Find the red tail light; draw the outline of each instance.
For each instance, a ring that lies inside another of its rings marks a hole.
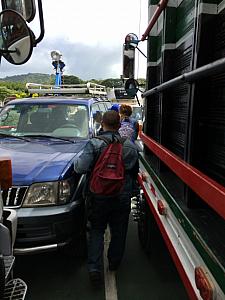
[[[147,174],[143,172],[141,173],[141,177],[143,181],[147,181]]]
[[[151,183],[150,186],[151,191],[156,198],[156,192],[154,187]]]
[[[160,215],[166,215],[167,211],[166,206],[162,200],[158,200],[157,203],[157,208]]]
[[[196,286],[198,289],[203,300],[213,300],[213,287],[211,282],[207,275],[207,274],[203,269],[202,267],[196,267],[195,270],[195,278]]]

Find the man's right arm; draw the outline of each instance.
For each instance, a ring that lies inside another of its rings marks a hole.
[[[76,173],[80,174],[84,174],[91,171],[95,158],[94,153],[94,149],[93,144],[89,141],[87,145],[85,147],[83,151],[83,152],[79,158],[75,159],[74,164],[74,169]]]

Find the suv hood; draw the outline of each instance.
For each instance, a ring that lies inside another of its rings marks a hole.
[[[12,161],[13,185],[29,185],[35,182],[54,181],[61,179],[69,168],[72,168],[73,161],[76,156],[84,147],[87,141],[80,141],[77,143],[57,143],[41,142],[7,141],[2,141],[0,144],[0,157],[9,157]]]

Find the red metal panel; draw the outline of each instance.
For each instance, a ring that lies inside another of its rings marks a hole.
[[[155,24],[159,17],[162,11],[166,8],[168,1],[169,0],[161,0],[159,3],[157,8],[150,21],[148,26],[146,30],[142,36],[141,41],[144,41],[149,34],[151,30]]]
[[[148,204],[155,219],[158,225],[164,240],[166,244],[172,258],[175,264],[182,281],[183,281],[185,287],[190,299],[193,300],[197,300],[198,298],[192,285],[187,273],[185,271],[183,264],[177,254],[176,250],[171,241],[161,221],[159,216],[156,211],[148,194],[143,183],[141,176],[138,176],[138,180],[143,189],[145,197],[146,197]]]
[[[141,131],[140,137],[146,146],[157,156],[178,176],[197,194],[210,206],[225,220],[225,187],[219,184],[195,168],[184,161],[164,147],[146,135]]]

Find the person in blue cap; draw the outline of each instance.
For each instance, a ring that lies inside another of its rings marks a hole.
[[[111,110],[113,110],[119,113],[119,104],[113,104],[110,109]]]

